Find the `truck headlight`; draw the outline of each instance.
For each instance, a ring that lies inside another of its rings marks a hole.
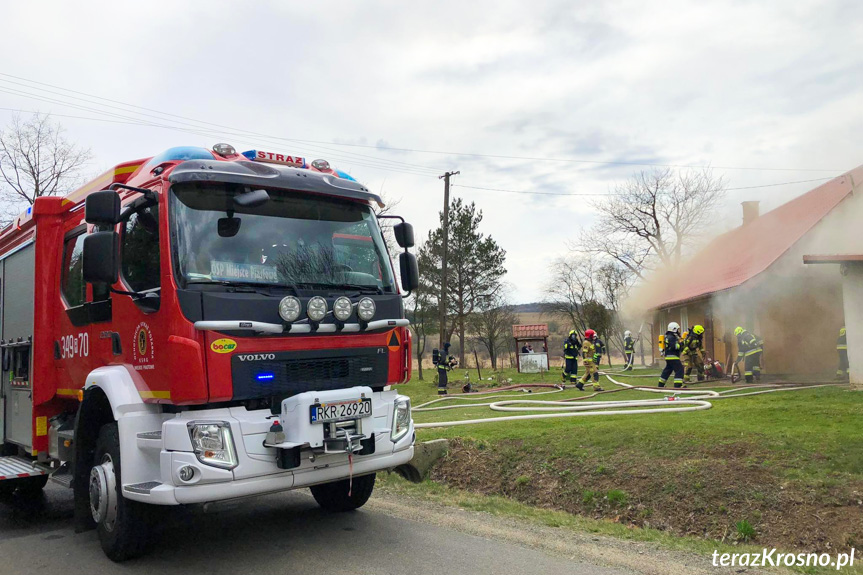
[[[371,320],[375,313],[376,307],[374,300],[365,296],[358,303],[357,309],[358,317],[363,321],[367,322]]]
[[[301,309],[301,304],[299,299],[294,296],[286,296],[280,301],[279,308],[279,316],[285,321],[289,323],[296,321],[300,315]]]
[[[229,423],[222,421],[214,421],[210,422],[189,422],[188,428],[193,449],[199,461],[204,464],[227,469],[233,469],[238,464],[231,431]]]
[[[344,296],[340,296],[333,302],[333,313],[336,319],[343,322],[349,318],[352,312],[353,305],[350,299]]]
[[[312,321],[319,322],[325,318],[327,311],[327,304],[325,298],[318,296],[314,296],[309,301],[307,305],[307,315]]]
[[[404,396],[400,396],[396,398],[394,405],[394,412],[392,424],[391,439],[392,442],[397,442],[408,433],[411,422],[411,408],[410,399]]]

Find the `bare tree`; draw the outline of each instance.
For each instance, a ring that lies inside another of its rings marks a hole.
[[[552,264],[550,271],[550,277],[546,287],[546,297],[547,310],[553,314],[569,318],[569,325],[582,332],[590,326],[585,313],[584,303],[595,300],[597,295],[595,258],[574,256],[557,258]]]
[[[10,125],[0,132],[0,200],[7,215],[13,212],[16,206],[26,203],[32,205],[36,198],[43,196],[63,195],[75,189],[80,182],[82,169],[92,156],[91,151],[68,141],[63,134],[64,130],[59,123],[52,123],[49,116],[35,114],[26,121],[15,115]]]
[[[635,280],[635,274],[617,261],[612,260],[600,265],[597,274],[597,281],[601,294],[601,300],[605,307],[611,312],[608,329],[606,333],[607,343],[615,348],[623,355],[624,351],[624,346],[622,309],[623,303],[627,298]]]
[[[518,322],[512,306],[508,304],[505,297],[500,294],[496,294],[482,305],[480,310],[471,315],[468,319],[468,325],[470,332],[474,334],[474,339],[481,344],[488,350],[493,370],[497,370],[498,359],[500,355],[506,351],[512,331],[512,326]]]
[[[623,349],[622,329],[620,311],[636,276],[627,267],[608,257],[589,253],[583,254],[574,253],[567,257],[559,258],[552,264],[550,278],[547,287],[547,307],[552,313],[569,318],[570,324],[581,333],[589,328],[595,330],[604,340],[622,353]]]
[[[711,224],[714,211],[724,197],[724,182],[722,177],[715,177],[711,169],[676,171],[669,168],[639,173],[615,187],[614,194],[592,204],[598,213],[598,220],[590,230],[582,234],[577,247],[582,250],[611,257],[643,280],[645,271],[658,267],[675,268],[701,235],[702,230]]]

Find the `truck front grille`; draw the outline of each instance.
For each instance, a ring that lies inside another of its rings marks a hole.
[[[375,387],[387,385],[389,352],[386,347],[348,348],[328,350],[278,352],[274,354],[235,354],[232,359],[233,400],[269,397],[283,398],[310,390],[326,390],[363,385]]]

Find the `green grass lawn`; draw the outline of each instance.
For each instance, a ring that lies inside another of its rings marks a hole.
[[[432,477],[454,487],[512,498],[520,502],[602,518],[614,518],[642,527],[656,527],[679,534],[780,544],[788,548],[824,550],[820,545],[863,548],[863,464],[863,394],[841,386],[712,401],[710,410],[682,413],[577,417],[506,422],[417,430],[418,442],[442,437],[456,440],[451,453]],[[413,414],[419,423],[513,415],[481,406]],[[439,397],[429,371],[425,380],[399,386],[399,391],[410,396],[414,407]],[[496,386],[500,380],[512,379],[514,383],[556,383],[561,379],[558,372],[528,375],[506,370],[484,386]],[[519,391],[503,394],[525,399],[561,399],[587,395],[575,390],[540,396]],[[597,396],[593,401],[662,397],[655,393],[625,391]],[[631,385],[655,385],[655,379],[612,376]],[[450,392],[460,391],[464,369],[452,373]],[[703,383],[696,387],[719,390],[729,388]],[[603,377],[604,389],[618,388]],[[655,372],[635,370],[639,376]],[[486,402],[481,395],[471,401]]]
[[[822,477],[838,471],[863,476],[863,393],[850,391],[846,386],[774,393],[714,401],[711,409],[705,411],[637,416],[628,415],[568,418],[496,423],[417,431],[419,441],[445,437],[458,437],[481,441],[518,440],[565,455],[573,452],[573,438],[578,437],[578,444],[599,454],[611,453],[622,448],[632,448],[635,441],[643,454],[651,456],[682,456],[695,447],[708,443],[719,446],[743,441],[760,445],[786,462],[794,462],[796,466],[785,469],[791,478]],[[486,407],[415,413],[417,423],[514,415],[518,414],[493,411]],[[411,397],[414,407],[439,397],[433,381],[414,381],[398,388],[400,392]],[[520,391],[499,393],[517,399],[557,400],[587,395],[574,389],[558,393],[533,396],[545,390],[535,389],[531,394]],[[515,374],[513,370],[504,370],[504,375],[515,383],[558,383],[560,374],[545,374],[544,382],[535,374]],[[601,395],[590,400],[656,399],[659,394],[637,391],[626,391]],[[613,375],[615,379],[633,385],[655,385],[654,379]],[[434,406],[493,401],[477,394],[468,401],[452,400]],[[732,385],[696,384],[691,389],[724,390]],[[603,377],[601,382],[605,389],[618,388]],[[639,375],[659,373],[637,369]],[[461,393],[450,384],[450,393]],[[495,387],[494,382],[482,382]]]

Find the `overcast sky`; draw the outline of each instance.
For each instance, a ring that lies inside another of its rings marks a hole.
[[[65,125],[69,137],[94,150],[93,172],[176,145],[204,145],[225,141],[241,149],[258,148],[327,159],[372,188],[400,201],[397,212],[413,222],[421,239],[436,222],[444,187],[437,174],[460,169],[454,184],[543,193],[601,194],[646,164],[711,165],[735,188],[832,176],[863,163],[863,5],[860,1],[658,2],[631,1],[335,2],[309,2],[87,2],[5,2],[0,28],[0,72],[151,109],[141,116],[115,102],[71,100],[69,92],[48,93],[10,83],[23,81],[0,75],[0,125],[8,124],[14,109],[50,112]],[[477,203],[485,214],[482,228],[505,248],[514,302],[541,301],[549,262],[566,252],[566,242],[592,221],[591,196],[541,196],[453,187],[453,194]],[[716,215],[720,228],[739,224],[741,200],[758,199],[766,211],[818,184],[804,183],[728,192],[726,209]],[[570,161],[523,160],[462,155],[456,153],[565,159]],[[176,129],[127,124],[130,117]],[[40,101],[16,90],[67,102]],[[431,153],[392,151],[383,147],[443,152]]]

